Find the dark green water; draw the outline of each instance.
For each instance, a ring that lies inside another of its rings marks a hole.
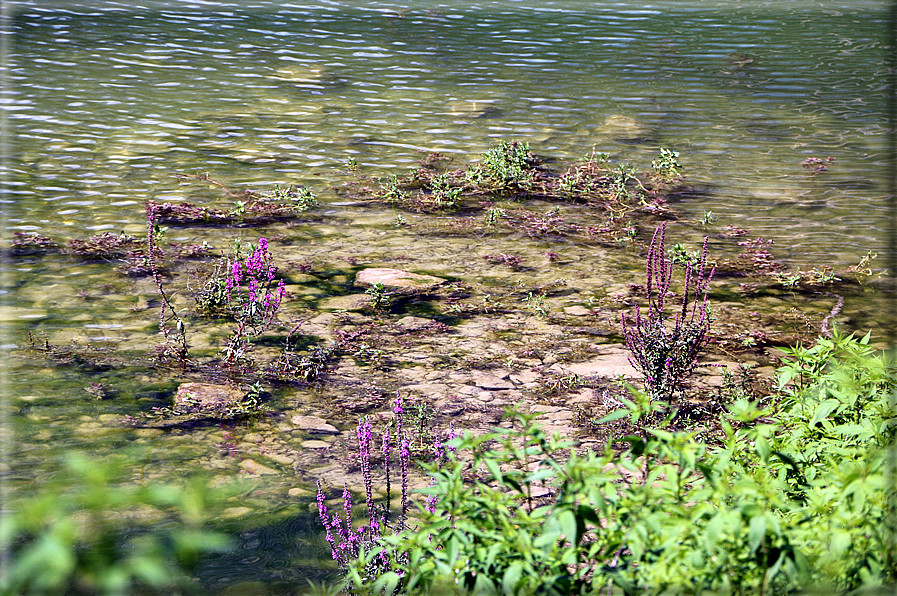
[[[62,241],[107,231],[142,235],[146,227],[142,200],[189,201],[221,208],[231,204],[215,187],[180,184],[172,175],[209,172],[235,188],[298,184],[312,188],[324,204],[324,217],[288,230],[169,229],[169,239],[228,247],[234,239],[286,233],[292,241],[283,259],[360,258],[370,261],[407,251],[417,269],[463,278],[457,255],[470,250],[461,240],[383,233],[394,213],[343,205],[331,188],[348,179],[343,167],[350,158],[371,176],[407,172],[427,150],[454,155],[459,167],[500,139],[526,139],[537,154],[561,160],[580,158],[594,148],[645,172],[661,147],[677,150],[688,177],[702,191],[682,198],[674,207],[693,219],[711,210],[720,220],[776,241],[776,254],[792,266],[851,265],[869,251],[882,253],[886,241],[887,149],[883,3],[664,2],[602,6],[581,2],[386,3],[313,1],[292,2],[16,2],[12,10],[5,109],[7,144],[2,183],[6,232],[36,232]],[[153,475],[188,474],[218,453],[220,436],[143,436],[104,426],[103,416],[134,414],[165,403],[177,383],[146,370],[59,368],[20,356],[26,332],[44,333],[55,344],[77,341],[140,355],[154,339],[153,285],[116,276],[108,263],[80,263],[61,256],[4,262],[2,321],[8,358],[4,411],[14,438],[7,443],[11,485],[22,491],[66,449],[129,453],[136,460],[152,462]],[[283,522],[309,502],[286,497],[285,486],[306,486],[315,479],[299,477],[249,503],[257,513],[247,525],[248,563],[226,557],[205,571],[208,583],[220,587],[231,580],[294,581],[285,560],[312,559],[322,553],[317,536],[289,556],[262,564],[266,545],[291,548],[283,536],[308,533],[308,525]],[[92,382],[106,382],[118,390],[114,401],[96,401],[84,389]],[[815,176],[800,165],[807,157],[835,158],[828,171]],[[582,269],[613,268],[613,263],[592,264],[582,249]],[[209,345],[223,334],[210,325],[202,328]],[[867,309],[857,319],[874,325],[878,314]]]

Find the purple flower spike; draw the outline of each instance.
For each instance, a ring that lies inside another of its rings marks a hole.
[[[435,437],[433,447],[434,459],[437,464],[441,467],[445,453],[444,447],[442,443],[438,437]]]
[[[458,436],[454,430],[453,421],[450,421],[450,427],[449,432],[447,436],[447,442],[454,440]],[[457,450],[457,447],[449,445],[448,449],[452,454],[456,454]]]
[[[386,478],[386,499],[385,516],[388,518],[391,506],[391,487],[390,470],[391,438],[388,427],[384,432],[382,446],[382,451],[384,458],[384,467]]]
[[[352,523],[351,514],[352,505],[351,496],[346,483],[344,483],[344,488],[343,495],[345,516],[347,527],[351,527]]]
[[[365,416],[359,423],[357,430],[357,435],[359,443],[359,454],[369,515],[370,520],[376,519],[374,502],[372,492],[372,483],[370,463],[370,449],[372,441],[371,425]]]
[[[400,453],[401,475],[401,484],[402,488],[401,499],[401,509],[400,526],[403,526],[407,516],[408,502],[407,503],[408,489],[408,470],[410,458],[410,453],[409,444],[406,438],[402,438]]]
[[[426,504],[425,508],[429,513],[434,514],[436,510],[436,506],[438,503],[438,497],[435,493],[427,497]],[[436,485],[435,479],[432,479],[429,486],[432,488]]]

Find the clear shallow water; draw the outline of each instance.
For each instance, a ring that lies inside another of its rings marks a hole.
[[[886,162],[884,12],[881,2],[819,6],[808,3],[658,3],[645,6],[622,2],[604,8],[581,2],[516,2],[383,4],[355,2],[18,2],[13,16],[7,111],[9,152],[4,163],[3,196],[7,231],[33,231],[62,241],[106,231],[142,234],[145,228],[142,200],[190,201],[221,208],[231,204],[216,187],[179,183],[172,175],[208,173],[234,187],[266,188],[276,183],[309,185],[325,204],[326,219],[291,228],[283,259],[299,263],[308,254],[387,261],[396,250],[415,252],[415,268],[461,277],[480,268],[459,263],[456,255],[515,250],[513,244],[406,236],[392,244],[381,236],[394,213],[344,206],[331,188],[347,179],[343,166],[351,157],[367,175],[404,174],[429,150],[455,155],[459,168],[499,138],[528,140],[536,154],[559,160],[579,158],[596,148],[645,172],[661,147],[678,150],[689,181],[700,189],[674,206],[691,218],[711,209],[721,220],[776,240],[774,252],[795,266],[848,265],[885,245]],[[155,464],[158,476],[174,470],[187,474],[219,451],[220,433],[209,433],[202,443],[187,437],[137,437],[125,431],[103,431],[103,416],[135,413],[161,404],[177,382],[142,371],[62,369],[13,358],[9,365],[6,408],[17,433],[13,480],[21,486],[67,448],[88,446],[98,454],[115,450]],[[26,330],[43,331],[57,345],[73,339],[138,352],[156,338],[145,300],[154,294],[151,283],[117,278],[104,263],[76,263],[61,257],[19,259],[8,266],[2,316],[8,344],[21,345]],[[277,226],[261,231],[170,229],[169,238],[226,247],[234,236],[278,233]],[[226,570],[233,562],[225,556],[210,568],[207,580],[215,586],[252,577]],[[84,386],[99,379],[119,389],[114,405],[89,398]],[[260,541],[246,537],[250,559],[294,530],[282,529]],[[800,166],[806,157],[836,158],[828,171],[814,176]],[[280,558],[255,575],[273,583],[286,572]],[[266,495],[253,504],[283,512],[297,505]],[[320,543],[311,544],[291,558],[320,557]],[[591,250],[574,247],[567,252],[586,263]],[[865,312],[858,320],[876,321],[876,312]],[[604,270],[616,265],[596,257]]]
[[[537,153],[558,159],[582,157],[593,147],[646,171],[660,146],[676,149],[691,181],[711,185],[713,193],[684,207],[699,214],[708,209],[763,236],[785,240],[794,263],[847,262],[883,245],[885,159],[883,14],[874,3],[824,9],[735,3],[637,7],[624,3],[601,9],[579,3],[539,4],[539,9],[523,3],[390,5],[317,2],[307,4],[247,3],[54,4],[22,2],[16,12],[8,116],[14,140],[8,185],[10,229],[72,235],[142,224],[142,199],[187,199],[170,174],[208,171],[234,184],[261,186],[276,182],[309,184],[327,200],[330,172],[352,158],[371,172],[407,171],[425,149],[475,157],[497,138],[528,139]],[[809,156],[836,158],[829,172],[812,177],[799,164]],[[605,125],[616,116],[634,120],[635,133]]]

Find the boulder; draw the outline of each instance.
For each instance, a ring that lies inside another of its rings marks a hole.
[[[367,268],[356,273],[355,286],[369,287],[379,283],[386,287],[397,288],[430,289],[443,283],[447,280],[433,276],[417,274],[397,269],[383,268]]]
[[[315,416],[296,415],[291,418],[291,423],[298,428],[312,434],[339,434],[340,431],[322,418]]]

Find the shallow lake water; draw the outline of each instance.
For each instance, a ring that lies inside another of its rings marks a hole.
[[[255,228],[169,226],[164,240],[210,245],[223,255],[237,238],[249,243],[266,236],[289,287],[281,324],[307,323],[309,340],[326,342],[328,322],[307,322],[341,310],[355,272],[365,267],[396,267],[467,284],[470,296],[486,307],[459,332],[462,340],[422,338],[416,347],[395,347],[394,369],[423,370],[406,376],[350,368],[328,387],[272,391],[272,407],[281,413],[321,415],[347,430],[355,416],[332,405],[362,387],[349,381],[367,373],[382,388],[449,379],[434,355],[442,345],[450,364],[517,358],[526,365],[526,348],[572,324],[543,317],[528,291],[558,283],[544,307],[559,316],[601,304],[606,328],[617,324],[612,298],[640,279],[643,254],[636,248],[606,246],[574,239],[455,229],[451,214],[425,215],[346,199],[346,183],[409,173],[428,152],[441,151],[461,169],[500,139],[525,141],[549,165],[580,160],[594,151],[608,154],[608,164],[648,172],[661,147],[678,151],[688,187],[670,199],[679,220],[670,223],[669,239],[693,247],[709,232],[711,253],[733,256],[738,243],[717,233],[730,225],[775,242],[769,250],[791,270],[855,265],[870,251],[881,255],[872,268],[882,268],[887,240],[888,155],[884,3],[658,2],[652,4],[530,1],[377,3],[346,1],[54,2],[22,0],[12,8],[2,189],[6,233],[36,233],[61,243],[105,232],[146,235],[143,201],[190,202],[227,211],[238,201],[214,184],[188,179],[205,173],[236,192],[291,185],[313,189],[322,206],[294,221]],[[6,357],[7,487],[26,492],[70,449],[128,455],[153,479],[213,469],[218,479],[245,474],[259,482],[255,492],[218,512],[221,523],[240,536],[239,549],[204,566],[202,578],[217,590],[244,580],[281,586],[324,577],[328,554],[308,512],[317,471],[331,463],[294,454],[309,437],[280,419],[257,428],[126,429],[114,421],[167,405],[181,378],[140,363],[158,339],[158,299],[152,279],[121,276],[113,262],[89,262],[52,254],[5,260],[0,316]],[[76,342],[139,363],[129,368],[95,363],[59,366],[24,352],[28,332],[59,347]],[[832,297],[780,291],[745,308],[818,321],[832,309]],[[885,299],[877,293],[848,295],[842,315],[845,326],[864,332],[883,323]],[[211,358],[229,335],[224,322],[189,320],[194,353]],[[192,306],[187,281],[199,284],[194,262],[178,269],[171,282],[179,309]],[[410,315],[453,322],[445,301],[403,306],[391,320]],[[720,309],[739,308],[731,283],[719,289]],[[239,465],[241,457],[260,461],[277,474],[257,475]],[[484,255],[519,255],[525,265],[507,268]],[[832,159],[823,172],[802,165],[807,158]],[[582,206],[562,205],[560,214],[588,218]],[[114,389],[104,400],[88,390],[93,382]],[[227,458],[221,444],[238,443],[243,456]],[[710,210],[717,219],[709,228],[696,223]],[[556,205],[533,203],[526,208],[547,213]]]

